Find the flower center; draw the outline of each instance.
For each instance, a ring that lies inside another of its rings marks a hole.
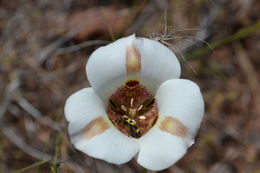
[[[136,80],[129,80],[121,87],[110,97],[109,102],[107,109],[108,117],[117,128],[123,133],[128,136],[134,137],[135,138],[139,138],[149,131],[153,127],[158,117],[158,109],[156,101],[152,94],[143,86]]]

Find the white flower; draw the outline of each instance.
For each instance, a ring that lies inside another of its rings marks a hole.
[[[93,157],[115,164],[123,164],[135,157],[138,163],[149,170],[161,170],[169,167],[181,158],[186,152],[189,147],[194,143],[194,139],[201,122],[204,112],[204,102],[199,87],[191,81],[182,79],[178,79],[180,76],[180,65],[175,55],[169,49],[158,42],[144,38],[138,38],[133,35],[120,39],[106,46],[97,49],[90,57],[86,67],[87,76],[92,88],[86,88],[76,92],[67,99],[65,106],[65,116],[69,123],[68,129],[71,141],[77,149]]]

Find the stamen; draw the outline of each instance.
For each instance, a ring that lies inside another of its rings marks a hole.
[[[140,111],[143,107],[143,105],[140,105],[137,110],[138,111]]]
[[[131,107],[133,107],[133,105],[134,99],[132,97],[130,103]]]
[[[133,119],[131,119],[132,122],[136,124],[136,121]]]
[[[121,109],[126,112],[127,112],[127,110],[125,106],[123,105],[121,105]]]
[[[146,117],[142,115],[143,116],[139,116],[139,119],[144,120],[146,119]]]

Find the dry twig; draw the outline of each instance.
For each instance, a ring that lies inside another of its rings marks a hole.
[[[19,87],[20,83],[19,79],[17,77],[16,79],[11,81],[7,86],[5,92],[4,101],[0,107],[0,120],[2,119],[5,113],[8,108],[8,106],[10,103],[14,93],[17,88]]]
[[[59,124],[55,122],[52,121],[52,120],[45,116],[43,116],[41,112],[37,109],[30,103],[24,98],[20,98],[16,97],[14,98],[18,105],[22,107],[26,112],[34,118],[38,120],[41,124],[45,125],[53,129],[60,131],[61,129]]]
[[[37,159],[42,160],[50,160],[52,158],[51,155],[42,152],[33,148],[24,142],[24,141],[21,137],[17,135],[14,129],[14,127],[2,127],[2,131],[5,136],[14,144],[24,152],[29,155]]]

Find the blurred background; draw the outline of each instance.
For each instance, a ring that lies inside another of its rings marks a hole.
[[[260,61],[259,57],[260,43],[260,25],[259,20],[260,0],[193,0],[189,1],[175,0],[64,0],[1,0],[0,5],[0,173],[7,173],[12,171],[38,173],[58,172],[67,173],[138,173],[153,172],[144,169],[137,164],[135,160],[120,166],[109,164],[103,161],[91,158],[74,149],[69,141],[66,128],[67,123],[64,117],[63,108],[67,97],[74,92],[89,85],[85,73],[85,65],[90,54],[97,48],[121,37],[134,33],[138,36],[149,37],[158,40],[169,47],[177,54],[182,65],[182,77],[195,81],[200,85],[206,104],[206,113],[195,143],[184,157],[171,167],[161,172],[166,173],[260,173],[260,94],[259,89]]]

